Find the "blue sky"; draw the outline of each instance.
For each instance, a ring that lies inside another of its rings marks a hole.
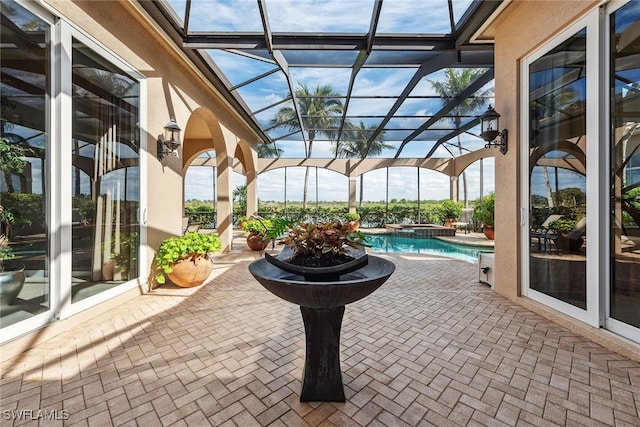
[[[265,0],[271,32],[329,33],[334,32],[365,34],[368,30],[375,0]],[[268,52],[254,51],[250,58],[235,51],[205,50],[213,60],[255,115],[257,121],[265,128],[276,112],[282,107],[289,92],[286,76],[271,59]],[[374,50],[355,80],[347,114],[355,122],[363,121],[366,126],[377,126],[417,71],[417,65],[406,66],[402,64],[404,58],[425,53],[397,51],[398,66],[393,68],[378,68],[374,66],[379,53]],[[283,50],[292,82],[302,82],[311,90],[320,85],[328,85],[341,95],[347,92],[353,63],[358,53],[354,50],[326,51]],[[393,33],[411,33],[434,34],[451,32],[447,0],[388,0],[383,2],[376,34]],[[191,4],[189,31],[263,31],[256,0],[193,0]],[[403,140],[443,106],[440,98],[410,98],[436,96],[431,81],[440,80],[445,72],[441,70],[426,76],[417,84],[395,115],[405,116],[393,118],[386,126],[385,141],[395,147],[382,153],[379,157],[393,157]],[[419,136],[405,146],[399,157],[424,159],[436,140],[449,132],[454,124],[449,118],[438,123],[435,130]],[[416,169],[396,168],[391,170],[389,181],[389,198],[416,199],[418,190]],[[347,200],[348,182],[347,177],[321,169],[318,173],[319,200]],[[185,198],[210,199],[212,192],[212,172],[206,168],[189,168],[185,182]],[[443,199],[449,197],[449,177],[433,171],[422,170],[420,182],[421,199]],[[284,171],[276,170],[259,176],[259,198],[263,200],[283,200]],[[364,195],[366,200],[382,200],[386,198],[387,170],[368,172],[364,177]],[[304,168],[289,168],[287,174],[287,200],[302,200]],[[277,141],[283,157],[300,158],[305,156],[304,143],[300,133]],[[469,200],[480,196],[479,163],[467,169]],[[475,128],[459,137],[466,152],[482,148],[485,144],[477,135],[480,128]],[[318,137],[314,143],[312,158],[333,158],[331,143]],[[494,160],[487,158],[484,162],[484,181],[485,193],[494,189]],[[458,22],[473,0],[454,0],[454,20]],[[432,158],[459,156],[457,147],[443,145],[436,149]],[[179,17],[184,20],[185,0],[169,0]],[[319,55],[322,61],[338,67],[308,66],[294,66],[313,62]],[[315,200],[315,170],[311,170],[309,198]],[[266,132],[274,139],[286,133],[283,129]],[[244,184],[244,177],[235,174],[234,186]],[[276,71],[253,82],[249,80],[274,70]],[[481,115],[485,106],[469,115]],[[492,81],[482,91],[493,86]],[[259,112],[270,105],[276,106]]]
[[[266,5],[272,31],[311,32],[346,32],[365,33],[368,28],[374,4],[374,0],[267,0]],[[449,31],[449,21],[447,0],[430,0],[426,1],[408,0],[387,0],[383,3],[377,33],[396,32],[441,33]],[[258,31],[262,29],[256,0],[193,0],[190,27],[193,31],[213,30],[218,31]],[[472,2],[472,0],[454,0],[454,20],[458,21]],[[169,0],[177,15],[184,21],[185,0]]]

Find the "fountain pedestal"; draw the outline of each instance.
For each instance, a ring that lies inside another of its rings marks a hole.
[[[279,297],[300,306],[305,329],[306,345],[306,353],[301,396],[299,401],[326,401],[345,402],[345,397],[340,364],[340,332],[345,306],[367,296],[383,284],[395,270],[395,265],[386,259],[369,255],[367,265],[349,273],[340,275],[336,279],[329,281],[308,281],[302,276],[284,270],[272,264],[265,257],[249,264],[249,271],[263,287]]]
[[[306,353],[300,402],[313,401],[331,401],[344,402],[345,398],[340,365],[340,332],[345,306],[326,309],[315,309],[301,306],[300,309],[305,327]]]

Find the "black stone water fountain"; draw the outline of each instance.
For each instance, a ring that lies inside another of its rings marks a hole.
[[[282,299],[299,305],[305,329],[306,345],[306,353],[300,401],[327,401],[344,402],[345,398],[340,365],[340,332],[345,305],[364,298],[383,284],[395,270],[395,265],[388,260],[361,252],[349,265],[321,268],[303,268],[285,262],[291,254],[286,247],[276,258],[265,253],[265,258],[252,262],[249,267],[250,272],[262,286]]]

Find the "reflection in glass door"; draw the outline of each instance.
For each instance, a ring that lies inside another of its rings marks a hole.
[[[640,78],[640,36],[637,30],[640,26],[640,2],[631,2],[611,15],[611,163],[611,272],[609,317],[636,328],[640,328]]]
[[[3,285],[0,297],[0,326],[3,328],[34,317],[51,309],[51,293],[49,275],[49,241],[47,203],[49,186],[47,173],[49,159],[48,142],[48,115],[50,55],[50,28],[48,24],[15,2],[2,1],[2,43],[0,51],[2,79],[1,87],[0,158],[0,258],[6,262],[0,262],[0,278]]]
[[[138,277],[138,252],[140,228],[137,218],[140,199],[139,154],[139,83],[134,79],[76,39],[73,39],[72,63],[73,103],[72,178],[73,182],[72,219],[72,302],[74,303],[105,291]]]
[[[586,29],[579,31],[529,65],[529,115],[531,125],[529,139],[529,289],[582,309],[587,308],[586,285],[586,86]]]

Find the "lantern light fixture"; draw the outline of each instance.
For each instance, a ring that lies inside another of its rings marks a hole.
[[[165,156],[171,155],[177,157],[177,150],[180,145],[180,135],[181,129],[172,117],[170,121],[166,126],[165,125],[163,134],[158,137],[157,144],[157,156],[159,160],[163,160]]]
[[[506,128],[499,132],[499,122],[500,114],[495,111],[492,106],[489,106],[486,112],[480,117],[481,125],[481,137],[486,143],[484,148],[497,147],[503,155],[506,153],[508,148],[507,144],[508,138],[508,132]]]

